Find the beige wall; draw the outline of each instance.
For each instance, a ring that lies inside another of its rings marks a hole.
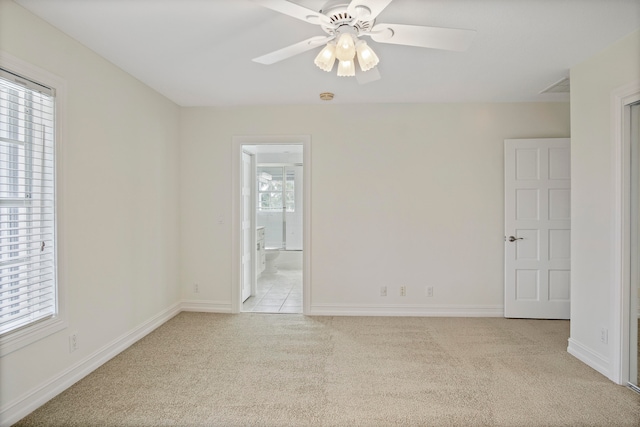
[[[108,344],[121,337],[179,301],[177,248],[178,242],[178,107],[113,65],[10,1],[0,0],[0,50],[65,79],[67,86],[64,137],[62,141],[63,181],[60,188],[62,242],[66,253],[60,264],[65,266],[63,287],[67,290],[68,328],[0,359],[0,407],[3,411],[16,402],[72,369]],[[72,331],[78,333],[79,350],[69,353],[68,336]]]
[[[185,299],[212,302],[231,308],[231,177],[232,137],[238,135],[306,134],[312,137],[312,311],[325,312],[363,309],[382,314],[413,309],[426,314],[442,308],[461,315],[476,310],[500,312],[503,300],[503,139],[569,136],[569,107],[567,103],[316,106],[212,108],[180,108],[11,1],[0,0],[0,49],[62,78],[67,82],[66,128],[63,143],[64,180],[61,192],[65,277],[69,328],[0,359],[0,417],[17,403],[26,407],[54,390],[51,385],[92,363],[91,357]],[[69,354],[68,335],[77,331],[80,349]],[[423,293],[425,285],[434,286],[435,296],[427,300]],[[379,286],[389,286],[389,297],[379,297]],[[407,285],[407,297],[399,297],[398,286]],[[200,294],[191,293],[194,281],[200,283]]]
[[[211,108],[184,108],[181,113],[181,278],[184,299],[213,302],[216,306],[231,308],[231,210],[232,136],[237,135],[311,135],[312,170],[311,193],[311,305],[312,313],[367,311],[374,314],[405,313],[410,309],[425,314],[444,310],[462,315],[474,312],[503,313],[503,140],[508,138],[569,137],[569,106],[565,103],[515,104],[479,104],[318,106]],[[425,286],[434,286],[434,298],[425,297]],[[388,286],[388,297],[380,297],[380,286]],[[407,297],[399,297],[400,285],[407,286]],[[199,283],[200,294],[191,293],[195,282]]]
[[[571,289],[572,307],[571,340],[574,352],[582,355],[583,360],[590,360],[591,364],[606,375],[613,375],[611,369],[614,363],[611,359],[614,340],[604,343],[600,339],[601,328],[611,329],[617,312],[611,308],[614,283],[614,227],[614,154],[612,114],[612,91],[640,79],[640,32],[637,31],[572,69],[571,76],[572,192],[572,284]]]

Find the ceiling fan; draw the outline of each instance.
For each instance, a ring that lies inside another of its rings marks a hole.
[[[328,73],[338,61],[338,76],[361,76],[361,73],[356,74],[356,61],[360,71],[374,70],[374,75],[360,81],[367,82],[376,80],[380,77],[376,67],[379,61],[377,56],[361,37],[366,36],[376,42],[455,51],[464,51],[468,49],[476,32],[471,30],[383,23],[377,23],[376,18],[393,0],[329,0],[318,12],[286,0],[251,0],[264,7],[321,27],[326,35],[313,37],[253,59],[254,62],[270,65],[318,47],[325,45],[314,61],[317,66]]]

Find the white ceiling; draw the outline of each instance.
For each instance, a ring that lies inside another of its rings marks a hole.
[[[539,94],[543,89],[569,75],[569,69],[640,27],[640,0],[394,0],[376,19],[380,22],[471,29],[478,31],[469,51],[460,53],[370,42],[380,58],[379,70],[383,79],[361,86],[354,79],[320,71],[312,62],[319,48],[270,66],[254,63],[251,59],[324,32],[318,27],[264,8],[248,0],[14,0],[23,6],[156,90],[182,106],[212,106],[290,104],[320,104],[319,93],[327,91],[336,93],[332,103],[390,103],[568,101],[567,94]],[[326,0],[294,0],[301,5],[319,11]]]

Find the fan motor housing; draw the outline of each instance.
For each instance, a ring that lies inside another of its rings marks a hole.
[[[375,23],[375,20],[357,20],[348,13],[348,3],[343,3],[344,0],[334,0],[326,3],[319,12],[330,18],[332,26],[321,24],[322,29],[328,34],[335,35],[340,32],[336,30],[344,26],[353,27],[356,31],[356,33],[365,32],[369,32]]]

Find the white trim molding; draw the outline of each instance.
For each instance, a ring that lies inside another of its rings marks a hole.
[[[32,390],[0,408],[0,426],[8,426],[18,421],[92,372],[117,355],[172,318],[181,312],[182,304],[178,302],[103,347]]]
[[[567,352],[579,360],[610,379],[610,371],[609,367],[611,364],[609,359],[593,351],[586,346],[580,343],[573,338],[569,338]]]
[[[504,317],[504,306],[500,305],[417,305],[395,304],[326,304],[318,303],[311,305],[308,315],[325,316],[392,316],[405,317],[409,316],[416,317]]]
[[[200,300],[183,300],[181,306],[181,311],[194,312],[224,313],[232,313],[232,305],[230,301],[222,302],[218,301]]]
[[[613,275],[611,283],[611,332],[610,336],[611,364],[607,377],[618,384],[624,385],[628,382],[629,368],[629,311],[628,298],[630,294],[630,270],[631,266],[630,241],[630,142],[625,133],[626,122],[625,115],[630,104],[640,101],[640,81],[636,81],[613,91],[611,95],[611,114],[613,177],[614,188],[613,219],[613,248],[612,259]],[[596,369],[594,365],[584,362]]]

